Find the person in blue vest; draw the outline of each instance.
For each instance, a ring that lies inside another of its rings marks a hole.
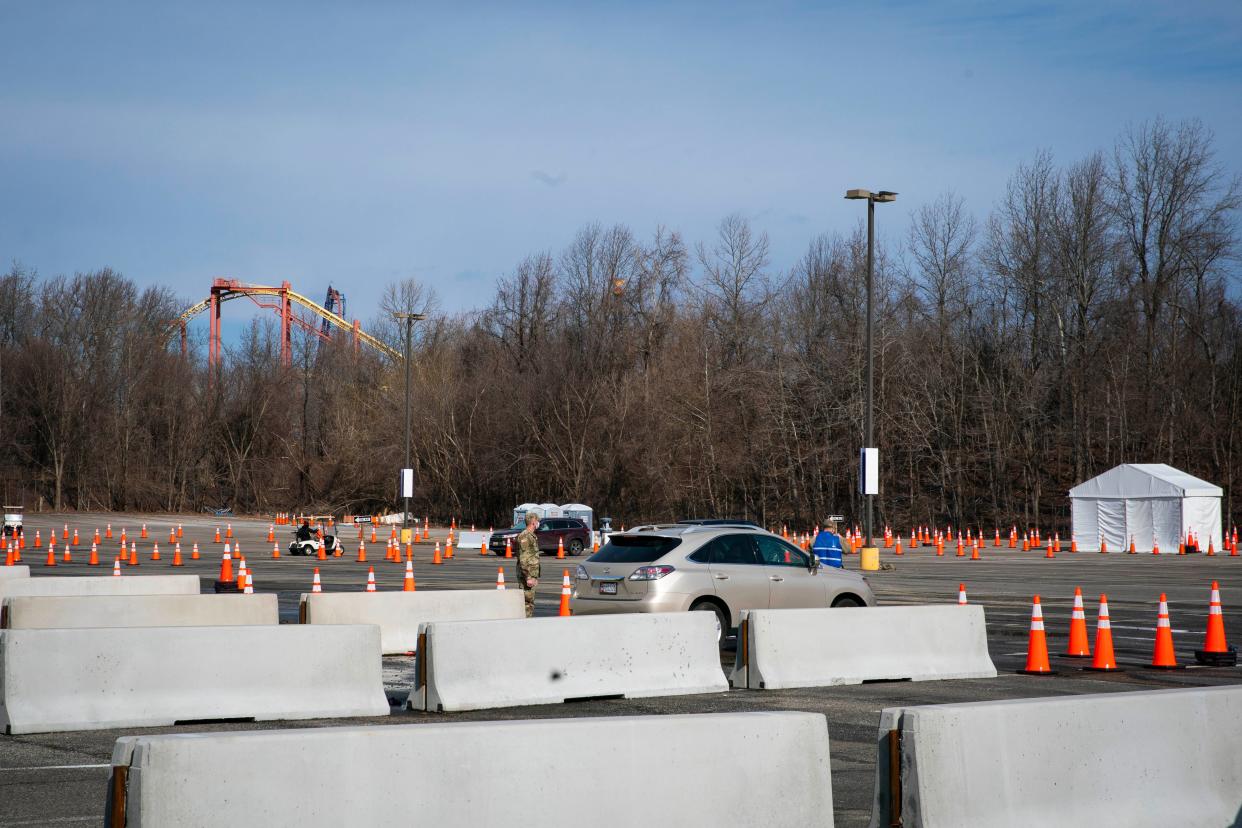
[[[824,527],[813,540],[812,551],[823,566],[843,568],[843,547],[841,539],[838,533],[838,523],[831,518],[825,521]]]

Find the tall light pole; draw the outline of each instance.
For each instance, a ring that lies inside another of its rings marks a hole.
[[[888,191],[873,192],[863,189],[850,189],[845,195],[846,200],[867,200],[867,224],[868,232],[866,286],[866,391],[864,420],[865,440],[860,459],[860,490],[865,496],[864,528],[865,536],[863,568],[878,568],[878,550],[874,543],[873,508],[874,497],[878,490],[879,469],[878,464],[878,449],[874,444],[874,357],[873,334],[874,311],[873,290],[874,268],[874,204],[895,201],[897,193]]]
[[[411,461],[411,419],[410,386],[412,328],[414,321],[424,320],[426,314],[395,312],[394,317],[405,322],[404,354],[405,438],[404,465],[400,479],[399,490],[403,497],[402,542],[406,542],[409,523],[410,498],[413,486],[413,475]]]

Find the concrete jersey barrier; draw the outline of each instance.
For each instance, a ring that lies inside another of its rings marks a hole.
[[[413,710],[454,711],[562,702],[569,699],[608,696],[632,698],[727,691],[728,685],[720,666],[716,619],[711,613],[687,612],[537,618],[508,621],[438,622],[425,625],[416,660],[416,683],[407,703]]]
[[[997,673],[988,653],[984,611],[980,605],[961,606],[956,604],[900,607],[752,610],[743,612],[731,684],[734,688],[773,689],[856,684],[871,680],[927,680],[995,677]]]
[[[1113,825],[1144,827],[1237,825],[1242,812],[1242,686],[1116,693],[885,709],[881,715],[872,828],[886,828],[897,819],[907,828],[972,828],[986,826]],[[892,747],[896,747],[898,779],[889,776]]]
[[[22,565],[4,566],[0,566],[0,579],[22,579],[30,577],[30,570],[29,565],[21,564]]]
[[[4,599],[0,615],[0,628],[20,629],[128,627],[274,625],[279,623],[277,595],[273,594],[231,595],[198,594],[190,595],[39,596],[17,596]]]
[[[382,652],[386,654],[412,653],[417,647],[419,626],[426,622],[524,618],[524,604],[521,590],[443,590],[404,592],[305,593],[301,597],[301,622],[309,624],[375,624],[380,628]]]
[[[0,723],[9,734],[133,727],[168,726],[178,722],[215,719],[250,718],[258,720],[387,715],[389,710],[382,683],[378,630],[372,626],[264,626],[0,630]]]
[[[124,595],[163,594],[197,594],[201,591],[198,575],[125,575],[120,577],[106,576],[42,576],[0,580],[0,602],[10,596]]]
[[[799,712],[739,713],[447,723],[122,737],[115,745],[106,825],[136,828],[200,825],[260,825],[274,827],[453,825],[495,828],[621,828],[625,826],[828,828],[833,825],[829,738],[823,715]],[[607,789],[581,781],[584,768],[606,769]]]

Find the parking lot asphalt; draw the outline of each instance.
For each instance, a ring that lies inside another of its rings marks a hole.
[[[989,547],[976,562],[949,550],[938,558],[926,546],[897,557],[885,549],[880,558],[893,568],[867,575],[882,605],[956,602],[958,583],[965,583],[969,601],[985,606],[990,652],[1000,674],[996,679],[872,683],[854,686],[682,696],[636,700],[603,700],[455,714],[416,713],[395,708],[389,718],[193,725],[137,731],[153,733],[534,718],[800,709],[825,714],[829,725],[836,825],[866,826],[871,811],[878,717],[883,707],[1242,683],[1242,668],[1193,667],[1193,650],[1202,645],[1210,581],[1219,580],[1224,604],[1226,631],[1232,645],[1242,644],[1242,557],[1068,553],[1046,560],[1041,553]],[[0,737],[0,826],[98,824],[102,820],[112,744],[131,729]],[[73,547],[73,562],[45,568],[46,549],[26,548],[23,561],[36,577],[109,574],[118,540],[100,544],[101,567],[86,566],[91,534],[111,522],[116,536],[123,525],[133,538],[145,520],[150,538],[137,541],[142,564],[125,568],[126,576],[176,572],[200,575],[208,592],[218,570],[222,546],[211,542],[215,527],[227,522],[203,516],[27,515],[28,539],[39,529],[46,544],[50,528],[77,527],[82,544]],[[298,595],[310,589],[313,568],[319,566],[325,591],[364,591],[368,566],[374,566],[379,590],[400,589],[405,566],[383,561],[383,532],[373,547],[366,529],[369,564],[356,563],[357,529],[341,532],[346,555],[323,562],[287,556],[290,527],[276,528],[282,557],[273,561],[267,520],[231,519],[233,533],[253,571],[256,591],[278,593],[282,622],[296,622]],[[1096,605],[1101,592],[1108,596],[1119,673],[1084,673],[1081,662],[1056,656],[1065,646],[1074,587],[1082,587],[1089,629],[1094,640]],[[457,550],[452,561],[432,566],[433,545],[419,544],[414,549],[417,589],[493,588],[500,565],[510,585],[517,578],[513,562],[467,549]],[[1032,677],[1016,674],[1024,664],[1032,594],[1041,595],[1056,676]],[[1149,670],[1159,593],[1167,592],[1177,656],[1189,668],[1174,672]],[[556,615],[562,569],[573,569],[575,560],[546,557],[537,599],[538,615]],[[391,699],[401,701],[410,683],[411,657],[385,658],[384,681]],[[183,527],[182,549],[186,566],[173,570],[167,532],[179,522]],[[152,543],[159,542],[163,561],[149,561]],[[187,560],[193,542],[199,542],[201,561]],[[461,784],[472,784],[470,768],[461,768]],[[731,669],[733,652],[722,651],[722,665]],[[847,555],[847,568],[858,568],[858,557]],[[399,777],[394,779],[394,795],[400,795]],[[431,533],[442,540],[445,530]]]

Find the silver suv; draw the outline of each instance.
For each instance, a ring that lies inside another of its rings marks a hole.
[[[624,533],[610,535],[605,546],[576,568],[576,584],[572,594],[572,608],[575,615],[635,612],[710,611],[717,615],[722,637],[737,625],[742,609],[854,607],[875,605],[874,595],[862,575],[833,567],[821,567],[813,557],[775,535],[756,527],[740,525],[655,525],[636,527]]]

